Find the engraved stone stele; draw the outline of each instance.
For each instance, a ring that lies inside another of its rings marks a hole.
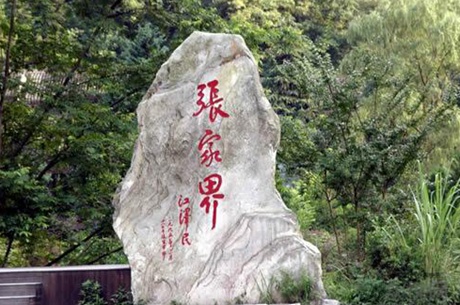
[[[115,208],[114,228],[122,242],[132,270],[132,290],[135,300],[143,300],[151,304],[169,304],[173,302],[196,305],[243,303],[261,303],[263,294],[271,292],[277,302],[284,302],[273,290],[275,280],[285,271],[295,278],[305,273],[313,280],[314,304],[321,304],[325,297],[321,276],[321,255],[316,247],[302,239],[295,215],[286,207],[275,188],[275,157],[280,135],[279,120],[263,93],[254,59],[241,37],[235,35],[194,32],[173,53],[157,74],[153,83],[137,109],[139,131],[131,166],[118,190],[113,203]]]

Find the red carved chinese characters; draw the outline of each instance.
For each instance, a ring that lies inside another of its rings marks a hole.
[[[190,219],[190,213],[191,211],[189,207],[188,207],[183,210],[181,208],[179,216],[179,221],[180,225],[185,225],[186,228],[188,228],[188,226]]]
[[[166,251],[166,240],[165,225],[165,221],[164,218],[161,222],[161,232],[162,250],[162,259],[165,260],[167,252]]]
[[[169,260],[172,261],[173,257],[173,226],[171,221],[169,218],[168,225],[168,236],[169,250]]]
[[[221,138],[221,136],[217,134],[214,134],[212,130],[206,128],[204,136],[200,140],[198,145],[198,149],[200,152],[201,163],[207,167],[211,165],[213,161],[220,162],[222,161],[219,150],[213,150],[214,141],[219,141]]]
[[[214,229],[216,225],[217,212],[217,208],[219,203],[218,199],[222,199],[226,196],[224,194],[218,193],[222,184],[222,179],[221,175],[216,173],[217,174],[211,174],[204,178],[203,182],[199,182],[199,191],[201,195],[205,195],[200,204],[200,208],[205,208],[205,213],[208,214],[211,206],[211,200],[212,202],[213,213],[212,220],[212,225],[211,229]]]
[[[206,83],[199,84],[197,88],[198,92],[198,98],[196,103],[199,108],[193,115],[194,117],[200,115],[203,111],[208,111],[208,114],[210,123],[214,123],[218,117],[224,118],[228,118],[229,114],[222,109],[224,99],[219,96],[218,80],[214,79]],[[206,214],[209,214],[212,207],[212,225],[211,230],[215,229],[217,220],[217,210],[220,200],[224,199],[225,195],[219,192],[222,185],[222,176],[217,173],[212,173],[205,177],[198,185],[200,193],[203,197],[200,203],[200,208],[203,208]],[[222,162],[221,152],[214,147],[215,142],[220,141],[222,137],[211,129],[206,129],[199,141],[198,146],[198,150],[200,153],[200,164],[209,167],[214,163],[218,163]],[[207,99],[205,91],[209,88],[209,95]],[[186,237],[188,238],[188,233]]]
[[[191,242],[189,238],[189,234],[188,232],[184,232],[182,236],[181,241],[182,245],[186,245],[190,246],[191,244]]]
[[[199,107],[198,111],[192,114],[196,116],[200,115],[203,110],[209,109],[209,118],[210,122],[214,123],[218,115],[224,118],[229,117],[228,113],[221,109],[222,107],[223,99],[218,96],[219,89],[217,88],[218,82],[217,80],[213,80],[205,84],[199,84],[197,88],[198,90],[198,99],[196,103]],[[205,95],[204,91],[208,87],[210,88],[208,101],[207,104],[204,100]]]
[[[164,218],[161,222],[161,233],[162,259],[165,260],[168,254],[168,258],[171,262],[173,258],[173,227],[172,223],[170,219],[168,221],[168,235],[166,235],[166,221]],[[169,251],[167,251],[167,246],[169,246]]]
[[[179,196],[179,199],[177,204],[179,208],[179,223],[181,226],[185,226],[185,230],[181,238],[181,243],[183,246],[187,245],[191,245],[191,242],[189,238],[188,227],[190,222],[191,214],[191,210],[189,206],[190,201],[188,197],[185,197],[182,201],[182,196]]]
[[[206,83],[199,84],[197,88],[198,92],[198,98],[196,102],[198,109],[193,115],[194,118],[203,112],[207,112],[210,123],[214,123],[218,117],[224,118],[228,118],[229,114],[222,109],[224,99],[219,96],[218,80],[214,79]],[[220,200],[224,199],[225,195],[219,192],[222,185],[222,176],[216,172],[205,177],[199,184],[199,192],[203,197],[200,204],[200,208],[204,208],[205,213],[208,215],[212,207],[212,231],[216,226],[217,210]],[[200,164],[209,167],[214,163],[218,163],[222,162],[221,151],[214,146],[216,142],[221,140],[221,136],[210,129],[206,129],[199,141],[198,145],[198,149],[200,153]],[[189,198],[180,196],[177,202],[178,210],[178,223],[183,229],[181,240],[182,246],[191,246],[190,234],[188,230],[192,215],[191,203]],[[161,236],[162,258],[172,260],[173,258],[173,225],[170,219],[168,219],[166,233],[166,222],[164,218],[161,223]]]

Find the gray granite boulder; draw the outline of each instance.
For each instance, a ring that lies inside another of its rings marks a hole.
[[[139,135],[130,169],[119,188],[113,203],[115,207],[114,228],[122,242],[132,270],[132,290],[136,300],[146,300],[150,304],[169,304],[173,301],[184,304],[198,304],[259,303],[263,294],[274,288],[274,279],[285,271],[298,278],[304,272],[313,280],[313,289],[320,305],[325,295],[321,278],[321,256],[316,247],[302,239],[295,216],[284,204],[275,188],[275,157],[280,135],[279,120],[263,93],[254,59],[240,36],[195,32],[175,51],[159,71],[151,87],[138,107]]]

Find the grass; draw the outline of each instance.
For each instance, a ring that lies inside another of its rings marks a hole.
[[[304,272],[297,281],[287,273],[283,273],[281,279],[278,283],[278,288],[284,302],[293,303],[300,303],[303,305],[309,304],[309,302],[313,299],[312,282],[310,278]]]
[[[460,256],[454,254],[457,250],[459,235],[460,209],[459,205],[460,201],[460,180],[453,185],[449,185],[449,179],[447,174],[439,173],[435,175],[433,189],[431,190],[427,180],[421,176],[420,179],[418,192],[414,196],[414,200],[415,216],[418,227],[419,245],[424,261],[424,270],[430,277],[434,277],[458,268]]]

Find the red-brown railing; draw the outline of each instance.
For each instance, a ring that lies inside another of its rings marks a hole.
[[[36,296],[33,300],[23,304],[52,305],[77,305],[80,298],[81,284],[87,280],[93,280],[101,283],[103,295],[108,300],[121,286],[129,292],[131,278],[130,273],[130,269],[128,265],[98,265],[96,266],[49,267],[15,268],[0,268],[0,304],[8,304],[8,297],[16,297],[14,303],[19,305],[18,298],[27,298],[32,299],[31,293],[35,292]]]

